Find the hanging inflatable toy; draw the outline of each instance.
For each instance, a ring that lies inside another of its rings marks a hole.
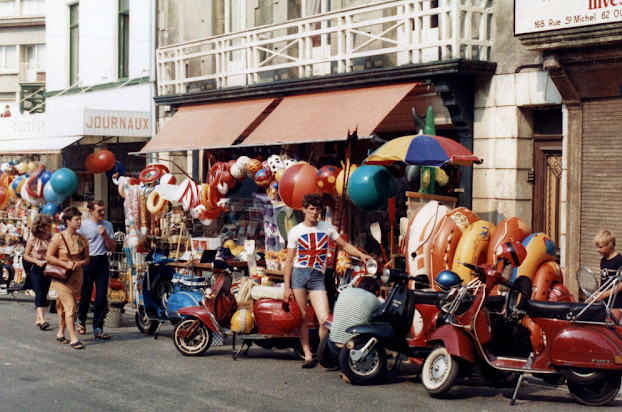
[[[293,209],[302,209],[302,200],[304,196],[309,193],[316,193],[318,189],[317,186],[317,169],[309,164],[299,163],[286,169],[281,178],[279,184],[279,194],[284,203]]]
[[[25,184],[23,184],[20,193],[22,199],[26,202],[32,205],[36,206],[43,203],[46,200],[42,197],[32,197],[29,192],[28,190],[28,186]]]
[[[106,176],[110,179],[116,174],[119,176],[124,176],[126,173],[125,167],[123,163],[122,162],[117,160],[116,162],[115,160],[115,166],[111,169],[105,172]]]
[[[254,179],[256,184],[260,187],[267,187],[273,179],[273,176],[271,171],[270,168],[263,168],[259,170],[255,173]]]
[[[149,194],[146,201],[146,206],[148,211],[153,215],[160,213],[164,208],[167,201],[155,190],[152,190]]]
[[[0,186],[0,209],[5,209],[8,205],[10,200],[10,196],[7,189],[4,187]]]
[[[49,182],[56,193],[67,196],[75,192],[77,188],[78,184],[78,178],[76,174],[71,170],[67,168],[62,168],[55,171],[52,175]]]
[[[39,166],[37,162],[33,161],[31,161],[27,163],[27,166],[28,172],[31,172],[35,170]]]
[[[28,167],[26,163],[25,162],[21,162],[17,164],[16,168],[17,172],[19,175],[23,175],[27,173],[28,169]]]
[[[14,178],[13,176],[7,173],[3,173],[0,177],[0,186],[1,186],[8,189],[8,188],[11,184]]]
[[[25,184],[26,191],[28,192],[29,197],[37,199],[43,197],[43,188],[44,186],[41,180],[41,176],[42,176],[46,169],[44,165],[40,165],[34,170],[28,178]]]
[[[359,166],[355,164],[351,164],[348,169],[349,159],[346,160],[346,165],[342,165],[344,169],[339,172],[336,180],[335,187],[336,193],[340,196],[348,195],[343,193],[343,189],[345,184],[345,171],[347,170],[350,177]],[[349,182],[349,177],[348,180]]]
[[[115,165],[116,160],[114,155],[111,151],[107,150],[101,150],[91,154],[86,158],[85,163],[86,169],[90,172],[96,174],[104,172],[113,169]]]
[[[163,176],[169,172],[168,168],[162,164],[150,164],[145,167],[140,173],[138,179],[143,183],[148,185],[153,183],[159,180]]]
[[[269,156],[266,162],[268,166],[272,173],[273,174],[275,174],[278,170],[286,168],[282,160],[281,156],[277,155],[272,155],[270,156]]]
[[[250,159],[246,166],[247,175],[252,178],[262,167],[262,163],[260,160],[256,159]]]
[[[332,194],[336,194],[336,189],[335,187],[337,178],[341,170],[340,168],[332,165],[327,165],[321,167],[318,172],[318,177],[317,184],[319,188],[322,193]]]
[[[362,165],[351,174],[347,190],[348,196],[353,204],[360,209],[368,211],[372,211],[387,207],[388,198],[395,196],[397,189],[397,184],[394,178],[388,169],[382,166],[370,165]]]
[[[16,197],[21,198],[21,190],[24,185],[27,179],[23,176],[18,176],[12,181],[11,186],[10,186],[15,196]]]
[[[184,211],[187,212],[199,205],[201,200],[198,186],[192,179],[187,178],[180,184],[175,196],[175,201],[181,203]]]

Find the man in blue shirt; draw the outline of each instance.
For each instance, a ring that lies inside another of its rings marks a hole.
[[[90,261],[84,269],[84,275],[77,315],[78,323],[76,331],[80,334],[86,334],[86,320],[94,284],[96,289],[93,323],[93,333],[96,338],[107,340],[111,337],[103,331],[104,319],[108,310],[107,298],[109,271],[109,263],[107,254],[115,249],[116,243],[112,224],[104,219],[105,207],[102,199],[88,203],[89,219],[83,221],[78,232],[86,237],[89,243]]]

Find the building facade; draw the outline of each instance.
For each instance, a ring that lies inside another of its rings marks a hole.
[[[302,118],[288,123],[304,123],[307,109],[292,111],[298,101],[313,102],[322,92],[351,94],[352,99],[323,99],[320,104],[331,106],[337,100],[342,106],[333,108],[340,116],[324,115],[323,122],[338,124],[332,135],[363,122],[359,118],[341,122],[353,104],[361,117],[366,116],[364,95],[367,90],[378,97],[374,109],[382,109],[383,118],[363,131],[384,140],[416,132],[411,113],[413,108],[421,116],[430,105],[434,108],[437,133],[452,138],[472,149],[484,162],[471,168],[460,168],[460,181],[452,194],[460,199],[458,204],[472,208],[480,217],[496,224],[506,217],[518,216],[536,232],[546,232],[557,244],[559,259],[571,290],[576,293],[573,274],[580,264],[593,264],[597,256],[576,254],[578,242],[576,216],[577,178],[568,165],[574,165],[573,117],[554,74],[548,69],[546,55],[513,32],[515,5],[514,0],[432,0],[356,1],[322,0],[258,1],[224,0],[211,2],[158,0],[157,5],[158,24],[157,83],[158,127],[163,140],[157,143],[158,135],[144,150],[155,154],[175,150],[187,156],[189,166],[201,158],[201,150],[220,147],[305,142],[304,132],[281,120],[288,109]],[[204,109],[207,117],[211,106],[228,102],[233,106],[256,102],[256,114],[229,140],[212,141],[207,130],[201,144],[163,143],[181,123],[193,121],[191,111]],[[380,100],[381,90],[405,88],[396,98]],[[328,131],[321,137],[330,141]]]

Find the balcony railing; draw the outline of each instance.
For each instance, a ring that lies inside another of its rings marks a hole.
[[[491,48],[492,16],[492,0],[399,0],[378,2],[365,6],[342,10],[212,37],[160,48],[157,50],[158,90],[159,95],[180,94],[196,91],[257,84],[287,79],[304,78],[384,67],[389,67],[454,59],[489,60]]]
[[[19,69],[18,80],[21,83],[45,83],[46,79],[46,70],[37,66],[36,64],[32,63],[20,63]]]

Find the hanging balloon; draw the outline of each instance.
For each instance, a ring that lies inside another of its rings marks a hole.
[[[242,180],[246,179],[247,175],[245,166],[243,166],[236,162],[236,163],[232,164],[230,168],[230,173],[234,178],[238,180]]]
[[[279,169],[274,175],[275,180],[277,183],[281,181],[280,180],[282,176],[286,169]]]
[[[53,188],[51,182],[49,182],[44,186],[44,190],[43,192],[45,200],[49,203],[61,205],[66,198],[66,196],[56,193]]]
[[[284,203],[288,206],[294,209],[302,209],[302,200],[304,196],[309,193],[316,193],[318,188],[317,185],[317,169],[309,164],[296,164],[286,169],[279,182],[279,194]]]
[[[21,190],[26,181],[26,176],[19,176],[15,178],[11,184],[11,187],[15,196],[16,197],[21,198]]]
[[[160,179],[160,184],[163,185],[167,185],[165,184],[172,185],[176,184],[176,178],[173,174],[167,173],[168,174],[164,174]]]
[[[340,171],[338,176],[337,177],[335,185],[335,189],[338,195],[343,196],[343,188],[345,184],[345,170],[348,169],[348,170],[350,177],[355,170],[359,167],[355,164],[350,165],[349,169],[346,163],[346,165],[342,171]],[[348,180],[348,185],[349,183],[349,178]]]
[[[110,170],[114,168],[116,160],[115,155],[111,151],[107,150],[102,150],[94,153],[94,161],[97,166],[102,170],[102,172]]]
[[[112,169],[105,172],[105,173],[108,178],[112,178],[113,174],[118,174],[118,176],[124,176],[126,172],[124,164],[120,161],[116,160],[118,161],[115,161],[115,165]]]
[[[254,179],[256,184],[260,187],[265,187],[269,185],[273,178],[272,173],[269,168],[263,168],[259,170],[255,173]]]
[[[0,186],[1,186],[8,189],[14,179],[15,178],[11,175],[7,173],[3,173],[1,177],[0,175]]]
[[[321,167],[318,172],[318,176],[317,185],[321,192],[329,194],[336,193],[335,184],[336,186],[336,180],[338,176],[341,171],[341,169],[335,166],[330,165],[326,165]]]
[[[22,175],[28,172],[28,167],[27,163],[23,162],[21,162],[17,164],[16,169],[18,174]]]
[[[38,205],[44,202],[45,201],[43,197],[35,197],[31,196],[31,194],[28,189],[28,185],[24,184],[21,189],[20,194],[22,199],[26,202],[32,205]]]
[[[57,205],[52,203],[47,203],[43,206],[41,214],[45,214],[54,217],[56,213],[60,212],[60,206]]]
[[[76,174],[71,170],[67,168],[62,168],[55,171],[50,179],[49,183],[52,187],[53,191],[60,195],[65,196],[69,195],[75,192],[77,188],[78,184],[78,178]]]
[[[362,210],[373,211],[387,206],[387,202],[390,197],[394,196],[397,190],[397,186],[395,179],[387,168],[381,166],[369,165],[362,165],[355,170],[351,175],[348,184],[348,196],[353,204]]]
[[[246,168],[246,170],[249,177],[254,177],[254,176],[262,167],[261,161],[257,159],[252,159],[247,163]]]
[[[44,185],[49,181],[52,175],[52,172],[48,170],[46,170],[41,174],[40,179],[41,183]]]

